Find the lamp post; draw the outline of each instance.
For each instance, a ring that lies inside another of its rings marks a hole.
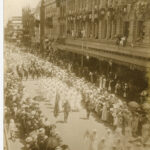
[[[40,14],[40,47],[41,53],[44,49],[44,43],[45,29],[45,7],[44,0],[41,0]]]

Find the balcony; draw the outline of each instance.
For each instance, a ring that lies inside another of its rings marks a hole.
[[[108,60],[112,60],[114,62],[119,63],[125,65],[132,66],[132,65],[136,68],[140,69],[141,70],[150,69],[150,48],[148,47],[141,47],[137,46],[133,47],[129,46],[124,47],[120,46],[119,47],[115,45],[113,41],[109,41],[109,43],[106,39],[106,41],[92,40],[86,40],[82,41],[82,39],[75,39],[67,38],[64,43],[58,44],[57,47],[58,49],[70,51],[77,53],[84,54],[82,55],[87,55]]]

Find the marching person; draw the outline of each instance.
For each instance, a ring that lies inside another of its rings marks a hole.
[[[105,102],[103,105],[102,112],[102,116],[101,117],[102,121],[105,121],[106,123],[108,116],[107,104]]]
[[[83,141],[84,139],[84,150],[89,150],[91,148],[89,147],[90,141],[90,132],[87,130],[85,133],[83,139],[84,137]]]
[[[68,123],[67,122],[69,114],[70,110],[71,112],[71,107],[68,101],[66,100],[64,103],[63,107],[64,109],[64,122]]]
[[[89,99],[86,103],[86,107],[87,115],[87,119],[89,119],[92,109],[92,107]]]
[[[94,130],[93,131],[90,138],[90,149],[88,150],[98,150],[98,141],[97,132],[98,131]]]
[[[54,109],[54,117],[56,117],[57,118],[59,114],[60,108],[59,109],[60,96],[57,92],[56,95],[56,97]]]
[[[23,68],[24,76],[27,81],[28,78],[28,72],[26,68],[24,66]]]

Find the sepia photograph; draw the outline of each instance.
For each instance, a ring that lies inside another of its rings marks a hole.
[[[3,149],[6,150],[150,150],[150,0],[3,0],[3,28],[4,32],[3,41],[3,105]]]

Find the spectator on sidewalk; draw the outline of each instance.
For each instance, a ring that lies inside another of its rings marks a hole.
[[[10,119],[9,128],[10,139],[13,141],[15,141],[15,134],[16,128],[15,123],[13,119]]]

